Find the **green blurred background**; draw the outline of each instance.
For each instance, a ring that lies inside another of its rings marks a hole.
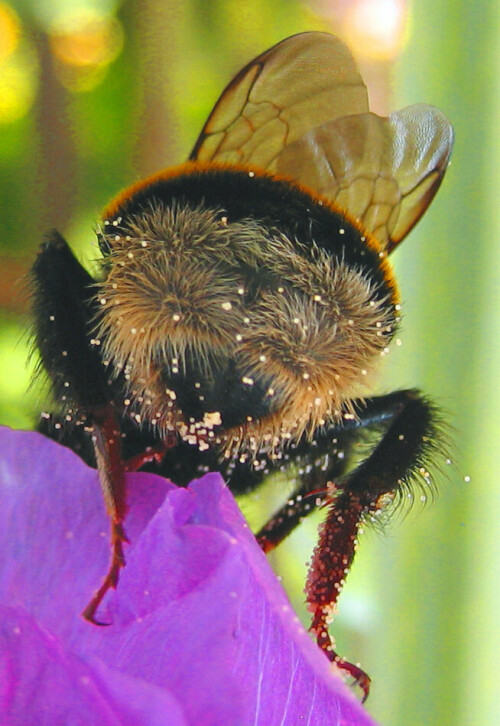
[[[369,84],[373,108],[380,113],[420,101],[440,106],[456,127],[456,144],[451,167],[434,204],[412,235],[394,254],[404,305],[403,346],[394,345],[377,386],[378,391],[417,385],[442,405],[453,428],[453,464],[438,480],[439,495],[433,504],[398,517],[385,534],[365,532],[359,554],[342,597],[335,629],[340,653],[362,664],[374,680],[367,708],[384,726],[489,726],[500,723],[500,707],[496,671],[500,637],[500,620],[497,613],[500,572],[500,490],[497,484],[499,418],[499,261],[500,93],[499,72],[500,5],[497,0],[438,2],[434,0],[253,0],[17,0],[0,5],[0,421],[15,427],[30,427],[46,401],[42,387],[29,387],[26,299],[21,279],[45,229],[57,226],[87,262],[97,255],[91,230],[100,210],[120,188],[152,172],[185,159],[214,101],[230,76],[252,57],[289,34],[312,29],[330,30],[347,38]],[[314,542],[316,523],[307,523],[285,543],[273,560],[297,609],[304,615],[302,591],[307,560]]]

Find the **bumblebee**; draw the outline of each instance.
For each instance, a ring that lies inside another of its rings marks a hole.
[[[97,233],[101,257],[99,274],[95,279],[80,265],[59,232],[49,233],[31,271],[35,342],[72,441],[84,429],[91,442],[111,523],[111,562],[107,576],[82,614],[93,622],[105,591],[116,586],[124,558],[126,501],[125,472],[156,460],[162,472],[181,486],[207,469],[219,469],[235,493],[256,487],[271,470],[295,468],[295,492],[256,535],[265,552],[275,547],[318,505],[326,510],[307,578],[306,597],[312,616],[311,629],[325,655],[358,682],[367,696],[370,682],[364,671],[337,656],[328,629],[338,596],[354,556],[359,525],[378,514],[424,472],[437,440],[438,415],[432,403],[417,390],[401,390],[380,396],[367,396],[367,381],[397,330],[400,318],[399,294],[388,256],[426,210],[442,181],[453,145],[453,130],[444,115],[431,106],[415,105],[382,119],[369,111],[366,89],[350,52],[340,40],[326,33],[310,32],[287,38],[249,63],[226,87],[204,126],[187,163],[159,173],[126,189],[105,208]],[[356,461],[352,452],[369,431],[373,435],[364,459]]]

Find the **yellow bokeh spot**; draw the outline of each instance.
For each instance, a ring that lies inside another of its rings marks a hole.
[[[17,53],[0,64],[0,123],[10,123],[18,120],[27,114],[33,103],[37,86],[37,64],[32,54],[28,50]]]
[[[6,3],[0,1],[0,64],[4,62],[10,56],[15,52],[18,46],[21,34],[21,25],[18,17],[12,8]]]
[[[55,20],[50,29],[49,34],[52,51],[56,59],[62,64],[79,68],[86,68],[107,65],[116,58],[123,46],[123,32],[119,21],[113,17],[99,14],[90,10],[83,11],[81,10],[70,15],[65,15]]]

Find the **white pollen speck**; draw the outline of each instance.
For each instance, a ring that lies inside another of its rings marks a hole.
[[[176,322],[180,321],[181,317],[178,313],[176,313],[172,315],[172,319]]]
[[[232,303],[229,301],[222,303],[221,307],[225,310],[229,311],[230,310],[232,309]]]
[[[471,477],[469,475],[465,475],[467,476],[464,476],[464,482],[469,483],[471,481]]]
[[[340,228],[339,230],[339,234],[343,235],[344,233],[345,235],[345,230],[344,228]]]
[[[241,287],[239,289],[238,287],[237,293],[240,295],[244,295],[245,291],[245,289]]]
[[[243,383],[250,386],[254,384],[254,380],[252,378],[243,376],[241,380]]]
[[[149,245],[148,244],[144,239],[142,242],[141,240],[141,245],[144,249],[145,248]]]
[[[255,174],[253,171],[250,171],[248,174],[249,177],[252,178],[256,175]]]
[[[302,378],[306,380],[310,378],[310,377],[309,373],[305,372],[304,374],[303,372]]]
[[[131,328],[130,331],[132,335],[135,335],[137,333],[137,329],[135,328]]]
[[[402,344],[402,340],[398,338],[395,342],[397,346],[401,346]]]
[[[55,316],[51,315],[49,317],[49,321],[53,322],[54,320],[55,322]]]
[[[259,361],[264,362],[267,360],[265,355],[261,355],[260,357],[259,355]]]
[[[277,290],[279,293],[283,293],[284,292],[284,288],[281,286],[277,288]]]
[[[222,422],[221,416],[219,411],[215,411],[213,412],[208,412],[204,414],[203,423],[207,427],[211,428],[214,426],[221,426]]]

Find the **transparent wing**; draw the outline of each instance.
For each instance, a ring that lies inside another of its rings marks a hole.
[[[347,210],[390,251],[413,227],[430,203],[440,184],[448,163],[453,141],[452,128],[443,114],[431,106],[415,105],[383,118],[369,112],[366,89],[350,52],[338,38],[325,33],[310,32],[288,38],[256,58],[233,79],[222,94],[203,129],[191,155],[191,159],[258,167],[300,182]]]
[[[308,132],[299,140],[284,148],[279,157],[276,167],[277,172],[300,181],[348,211],[390,251],[403,239],[426,210],[439,187],[448,164],[453,144],[453,130],[445,116],[436,108],[424,105],[414,105],[383,118],[370,113],[346,117],[329,122]]]
[[[310,32],[290,37],[259,56],[239,72],[222,93],[203,129],[191,155],[192,159],[258,166],[270,170],[283,149],[316,127],[336,118],[355,113],[368,112],[368,101],[366,89],[350,52],[339,39],[326,33]]]

